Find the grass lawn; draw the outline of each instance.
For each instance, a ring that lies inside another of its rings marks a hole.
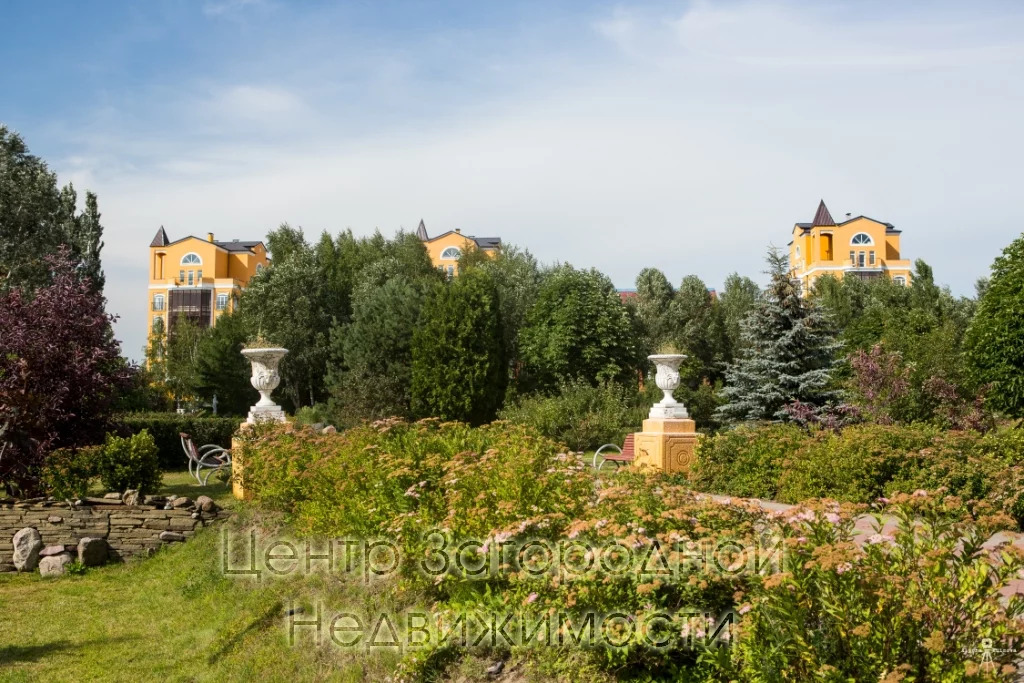
[[[365,587],[360,581],[315,574],[261,582],[224,576],[221,567],[221,534],[219,526],[200,531],[190,542],[166,547],[151,558],[90,570],[83,575],[44,579],[37,574],[0,574],[0,681],[90,681],[381,680],[394,668],[399,655],[389,651],[348,651],[329,645],[316,648],[307,637],[289,647],[284,610],[291,600],[310,605],[314,599],[323,601],[331,611],[396,608],[392,592]],[[205,493],[227,506],[234,504],[225,483],[200,487],[189,483],[188,473],[171,473],[165,476],[165,491],[193,497]],[[236,517],[227,523],[235,528],[244,524],[250,510],[236,507]]]

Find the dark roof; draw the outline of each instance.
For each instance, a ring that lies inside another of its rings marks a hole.
[[[825,204],[823,200],[821,200],[818,208],[812,222],[812,226],[835,226],[836,224]]]
[[[499,248],[501,245],[501,237],[477,237],[469,236],[469,238],[475,241],[478,247],[482,249]]]
[[[215,241],[214,244],[230,252],[240,252],[247,251],[252,252],[254,247],[263,243],[259,241],[245,241],[233,240],[228,242],[222,241]]]
[[[423,241],[429,240],[424,221],[421,219],[417,228],[416,234],[419,239]]]
[[[470,235],[466,235],[456,230],[450,230],[435,237],[427,239],[425,228],[421,220],[420,227],[424,230],[421,236],[418,228],[417,235],[422,241],[434,241],[443,238],[450,234],[458,234],[467,239],[474,241],[477,247],[481,249],[493,249],[500,248],[501,244],[501,237],[477,237]]]
[[[170,243],[163,225],[162,227],[161,225],[157,232],[150,245],[150,247],[161,247],[166,246]]]
[[[887,233],[900,233],[901,231],[897,230],[891,223],[879,221],[870,217],[862,215],[849,218],[841,222],[839,225],[843,225],[858,219],[863,218],[884,225],[886,228]]]
[[[253,253],[253,249],[258,245],[262,245],[263,241],[250,241],[233,240],[229,241],[213,241],[212,244],[226,251],[234,253],[247,252]],[[162,226],[150,246],[155,247],[169,246],[175,244],[191,239],[195,239],[210,243],[205,239],[191,235],[172,241],[168,241],[166,233]]]

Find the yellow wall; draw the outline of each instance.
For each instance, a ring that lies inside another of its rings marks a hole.
[[[255,274],[258,267],[266,267],[269,263],[265,247],[261,243],[253,247],[253,252],[230,252],[208,240],[191,236],[164,246],[150,247],[150,265],[147,310],[147,332],[151,334],[156,317],[161,317],[166,328],[171,289],[180,288],[199,287],[211,289],[214,320],[225,312],[232,310],[237,296]],[[190,253],[196,253],[203,263],[195,265],[183,265],[180,260]],[[219,294],[228,294],[227,306],[224,311],[216,311],[216,301]],[[163,310],[154,310],[154,300],[157,295],[163,295]],[[192,274],[192,285],[187,284],[190,270]],[[198,279],[200,270],[203,278]],[[163,265],[160,273],[161,260]]]
[[[458,258],[441,258],[444,251],[450,247],[457,247],[461,252],[478,247],[473,239],[463,235],[457,231],[452,231],[423,242],[434,266],[454,275],[458,273]],[[483,249],[484,253],[492,254],[496,253],[497,249]]]
[[[815,280],[826,274],[841,278],[848,274],[867,273],[878,273],[893,278],[902,277],[907,285],[911,279],[911,262],[900,257],[900,234],[888,232],[885,224],[863,216],[839,224],[830,226],[814,226],[807,232],[797,224],[793,229],[793,239],[789,246],[789,254],[793,276],[801,280],[805,294],[809,292]],[[872,244],[852,245],[851,240],[860,232],[870,236]],[[859,252],[864,252],[864,266],[860,267]],[[876,260],[872,265],[870,257],[872,251]],[[832,247],[829,255],[828,243],[831,238]],[[854,261],[850,257],[850,251],[854,251]]]

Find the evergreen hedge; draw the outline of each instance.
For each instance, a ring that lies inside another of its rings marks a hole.
[[[119,415],[116,419],[116,431],[123,435],[137,434],[144,429],[149,431],[157,446],[160,465],[164,470],[179,470],[187,468],[187,460],[182,448],[179,435],[183,432],[190,434],[197,447],[208,444],[215,444],[227,448],[231,447],[231,438],[241,421],[236,417],[227,417],[182,415],[175,413],[132,413]]]

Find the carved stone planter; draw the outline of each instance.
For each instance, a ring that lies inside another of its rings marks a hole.
[[[248,416],[247,422],[251,423],[267,421],[285,422],[285,415],[283,409],[272,401],[271,396],[272,391],[277,388],[280,382],[278,367],[280,360],[289,352],[285,348],[251,348],[242,350],[242,354],[248,358],[252,367],[251,384],[260,393],[261,398],[251,409]]]
[[[657,387],[662,390],[664,395],[663,399],[652,407],[649,414],[649,418],[674,419],[685,419],[689,417],[685,406],[674,399],[673,392],[680,385],[680,378],[678,368],[686,356],[682,354],[657,354],[648,356],[648,359],[655,363],[657,369],[655,379]]]

